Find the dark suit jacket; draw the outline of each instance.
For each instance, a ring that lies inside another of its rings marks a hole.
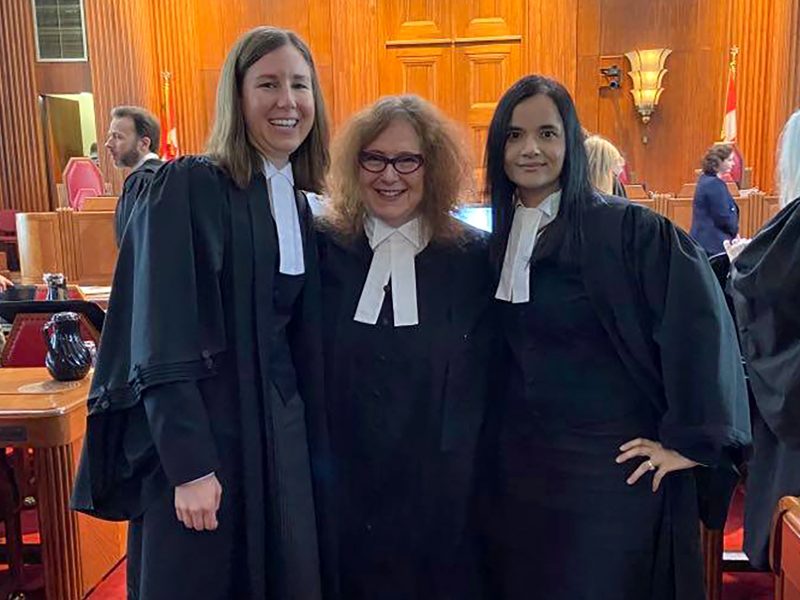
[[[693,216],[690,234],[705,250],[709,256],[724,252],[723,241],[735,238],[738,234],[739,228],[739,209],[728,190],[726,184],[719,177],[702,174],[698,181],[693,202]]]

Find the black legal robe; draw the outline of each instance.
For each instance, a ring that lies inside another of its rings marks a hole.
[[[168,556],[189,549],[181,570],[162,583],[164,589],[204,590],[200,597],[282,598],[284,566],[292,560],[275,541],[291,535],[293,525],[276,499],[284,497],[271,475],[281,469],[279,420],[273,411],[276,381],[271,371],[275,364],[276,336],[276,318],[277,237],[270,214],[265,180],[257,175],[247,189],[241,190],[205,157],[187,157],[176,160],[157,172],[146,201],[137,203],[120,252],[89,402],[86,437],[72,500],[74,509],[108,520],[137,520],[151,507],[161,507],[175,485],[215,470],[224,490],[217,532],[193,533],[172,522],[170,531],[193,536],[184,547],[145,549]],[[297,196],[305,249],[305,281],[281,336],[289,346],[300,398],[283,398],[288,406],[303,407],[310,460],[323,584],[326,598],[336,597],[335,542],[332,534],[327,484],[332,472],[322,385],[321,317],[315,235],[305,197]],[[205,415],[206,423],[185,417],[185,436],[160,436],[159,417],[169,413]],[[192,562],[192,548],[198,555],[198,562]]]
[[[540,320],[539,329],[558,340],[563,364],[555,364],[543,371],[523,362],[523,378],[507,372],[505,390],[489,431],[496,440],[495,499],[488,507],[488,526],[495,563],[496,598],[603,599],[608,598],[682,600],[704,597],[697,520],[721,528],[736,477],[735,465],[751,439],[746,393],[734,327],[703,250],[670,222],[640,206],[594,195],[584,208],[581,251],[571,268],[549,273],[551,288],[540,293],[559,296],[532,299],[531,306],[505,309],[535,313],[504,320],[505,335],[520,361],[553,360],[546,340],[524,339],[523,325]],[[650,496],[648,475],[636,484],[640,489],[624,491],[624,481],[635,465],[614,465],[618,447],[637,431],[709,467],[668,475],[657,498]],[[551,549],[536,536],[529,545],[519,531],[524,527],[547,538],[554,521],[565,526],[553,534]],[[618,531],[603,520],[605,514],[635,523],[648,531]],[[637,571],[643,554],[648,557],[648,569]],[[541,302],[550,303],[551,321],[543,310]],[[578,320],[584,325],[572,335],[569,330]],[[593,466],[607,471],[599,480]],[[553,561],[554,555],[577,560]],[[539,264],[532,264],[534,282]],[[561,503],[552,502],[561,493]]]
[[[753,239],[732,264],[731,287],[746,365],[758,414],[754,424],[754,453],[748,468],[745,505],[745,551],[753,565],[762,569],[769,569],[768,554],[771,520],[779,499],[786,495],[800,495],[800,199],[796,199],[777,214]]]
[[[353,320],[373,254],[364,234],[349,242],[324,227],[319,235],[324,315],[326,382],[331,436],[336,463],[342,596],[349,599],[422,600],[476,598],[483,592],[471,506],[475,489],[476,448],[489,392],[494,337],[490,311],[491,277],[485,235],[466,226],[463,239],[450,244],[433,241],[415,258],[419,325],[394,328],[390,282],[378,322],[374,326]]]
[[[153,158],[144,162],[140,167],[128,175],[123,185],[123,190],[115,209],[115,234],[117,246],[119,248],[126,228],[137,202],[147,191],[149,185],[158,169],[164,164],[162,160]]]

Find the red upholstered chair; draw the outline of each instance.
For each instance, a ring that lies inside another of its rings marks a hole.
[[[77,192],[74,200],[73,209],[79,211],[83,210],[84,203],[87,198],[96,197],[95,189],[87,188],[80,188]]]
[[[40,367],[44,365],[47,351],[42,332],[44,326],[49,320],[52,315],[47,313],[21,313],[15,316],[11,331],[7,337],[5,346],[0,354],[0,366],[5,367]],[[100,334],[85,316],[80,314],[80,323],[81,337],[85,340],[99,344]]]
[[[76,210],[79,192],[83,189],[92,192],[90,193],[85,192],[83,197],[103,195],[104,187],[102,176],[99,170],[93,161],[87,157],[74,157],[69,159],[63,173],[63,180],[65,184],[67,193],[67,198],[69,206]]]
[[[5,251],[8,261],[8,268],[15,271],[19,270],[19,264],[17,238],[16,219],[17,210],[7,209],[2,209],[0,212],[0,250]]]

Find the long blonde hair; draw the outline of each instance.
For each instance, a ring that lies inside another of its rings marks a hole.
[[[614,170],[624,165],[624,159],[618,150],[611,142],[599,135],[591,135],[584,140],[587,153],[590,182],[595,189],[603,194],[609,195],[613,194],[614,182]]]
[[[301,54],[309,67],[311,74],[315,114],[311,130],[306,138],[290,157],[296,186],[300,189],[320,193],[324,186],[324,179],[329,162],[329,130],[325,106],[314,61],[306,44],[292,31],[262,25],[242,35],[227,55],[221,74],[217,90],[215,119],[206,147],[206,154],[229,174],[239,187],[243,189],[249,185],[254,172],[260,171],[261,160],[256,149],[248,139],[241,98],[241,87],[246,72],[254,63],[267,54],[290,43]]]
[[[340,234],[346,237],[354,237],[362,232],[366,209],[359,180],[360,170],[358,154],[396,120],[404,120],[410,124],[418,135],[424,160],[423,198],[421,204],[421,215],[433,239],[445,240],[455,238],[461,230],[450,214],[458,205],[460,193],[465,190],[471,175],[470,163],[455,127],[433,105],[414,95],[386,96],[351,118],[346,124],[334,143],[333,160],[330,177],[331,201],[326,221]]]

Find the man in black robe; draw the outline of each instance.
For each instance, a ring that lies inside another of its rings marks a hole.
[[[732,263],[731,285],[743,351],[757,409],[753,424],[754,454],[749,464],[746,488],[744,549],[752,565],[760,569],[769,569],[769,541],[773,514],[781,497],[789,495],[800,495],[800,199],[796,199],[779,212],[758,234]]]
[[[115,166],[122,169],[127,168],[132,169],[123,186],[123,191],[117,203],[115,214],[115,234],[118,248],[134,207],[152,180],[154,174],[163,163],[156,154],[160,140],[160,126],[157,118],[144,108],[133,106],[117,106],[111,112],[112,119],[105,144],[113,159]]]

